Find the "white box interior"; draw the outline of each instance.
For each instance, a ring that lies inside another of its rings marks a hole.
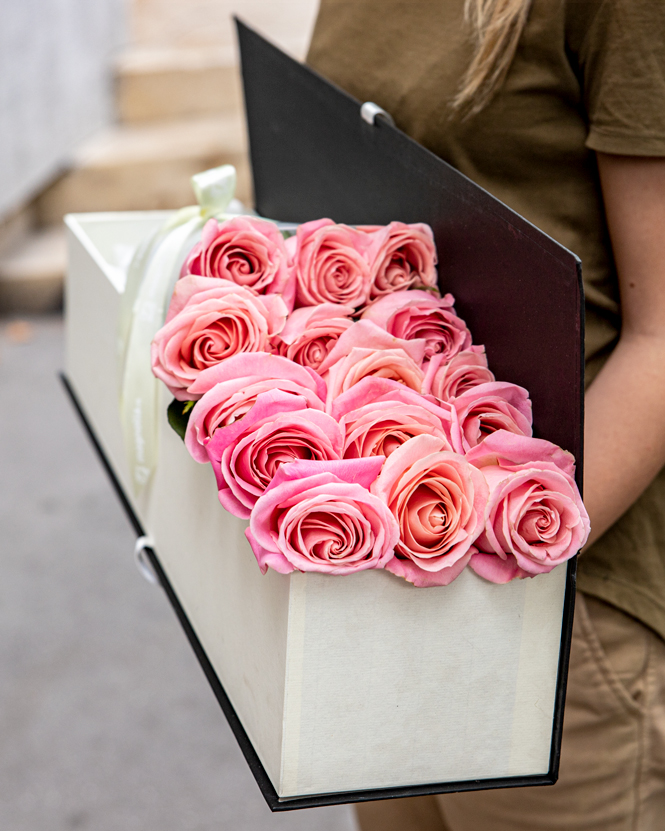
[[[368,571],[341,578],[318,574],[261,574],[243,533],[247,523],[228,514],[218,502],[212,469],[195,463],[166,421],[169,392],[163,387],[159,444],[159,462],[146,508],[133,500],[120,425],[116,360],[118,316],[123,279],[114,261],[164,221],[164,212],[69,215],[70,266],[67,290],[66,374],[143,527],[152,537],[161,563],[280,798],[339,791],[548,773],[566,574],[565,565],[548,574],[502,586],[492,585],[467,570],[449,587],[418,589],[385,571]]]

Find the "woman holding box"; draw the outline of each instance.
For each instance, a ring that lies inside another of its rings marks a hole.
[[[358,808],[362,831],[654,831],[663,827],[665,812],[665,361],[665,5],[652,0],[393,0],[322,0],[308,59],[311,66],[361,100],[372,100],[388,111],[402,129],[581,257],[586,295],[586,369],[585,500],[592,522],[591,538],[580,561],[576,612],[559,782],[551,788],[514,789],[369,803]]]

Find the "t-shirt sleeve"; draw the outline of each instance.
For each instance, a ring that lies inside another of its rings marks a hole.
[[[590,149],[608,153],[643,156],[665,156],[665,2],[661,0],[604,0],[599,6],[589,25],[579,50],[579,65],[582,78],[584,99],[589,121],[589,131],[586,143]]]

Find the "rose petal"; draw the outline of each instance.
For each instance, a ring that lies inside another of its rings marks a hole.
[[[481,577],[491,582],[498,584],[505,584],[517,578],[522,578],[532,576],[520,569],[513,555],[504,559],[498,556],[478,552],[471,557],[469,565],[472,570]]]

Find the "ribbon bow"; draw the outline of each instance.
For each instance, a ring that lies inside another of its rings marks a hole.
[[[225,165],[194,175],[191,180],[198,204],[181,209],[138,247],[129,266],[121,307],[118,340],[120,395],[120,414],[134,496],[145,500],[157,460],[158,442],[158,382],[152,373],[150,349],[154,336],[164,322],[169,301],[185,258],[199,237],[203,225],[212,217],[221,220],[240,214],[241,210],[229,212],[230,207],[242,208],[239,203],[232,205],[236,184],[236,169],[231,165]]]

